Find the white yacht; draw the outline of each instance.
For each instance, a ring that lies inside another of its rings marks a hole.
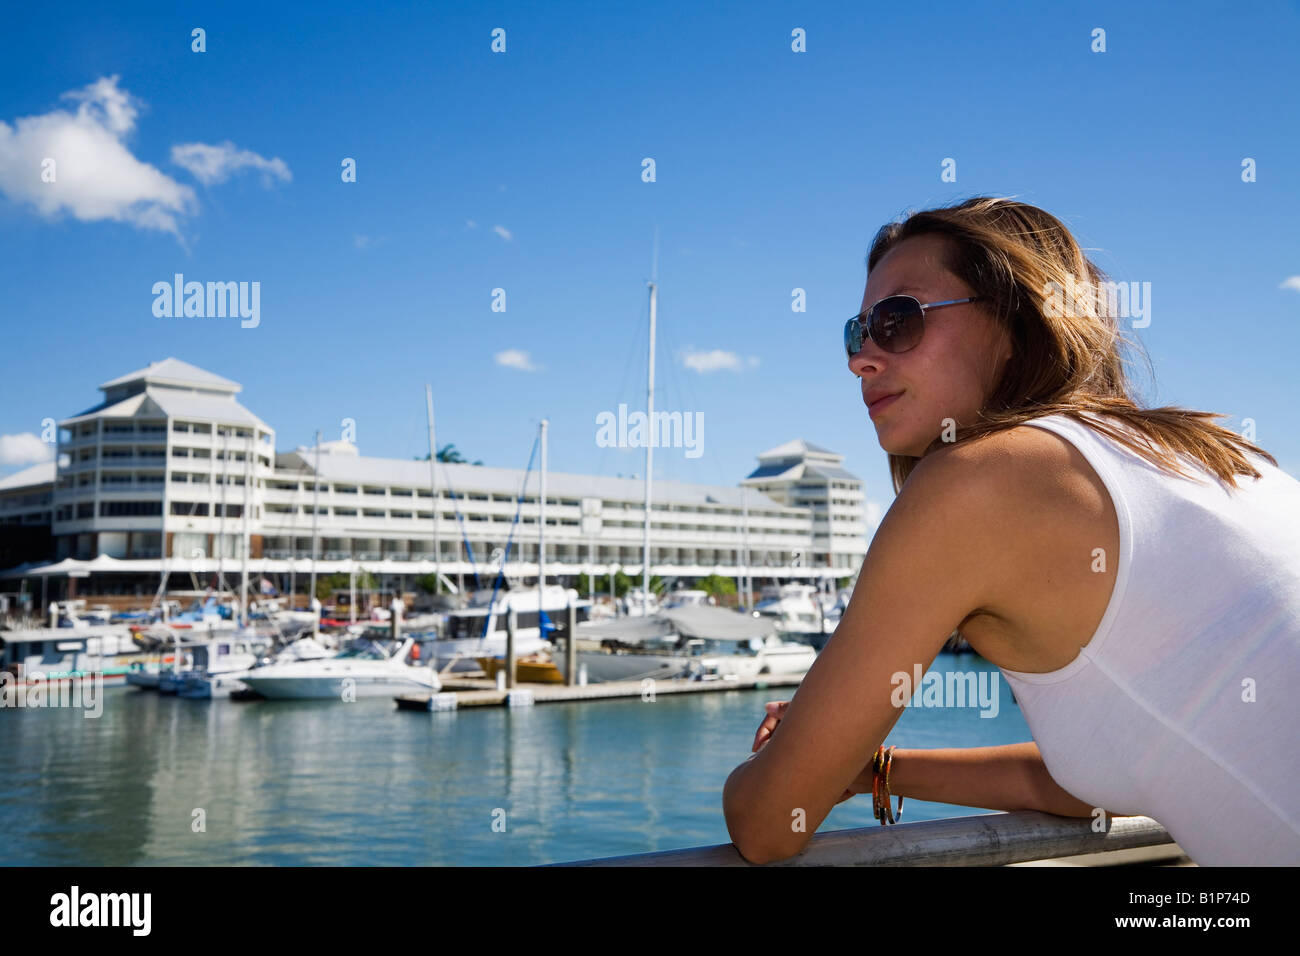
[[[410,693],[437,693],[442,687],[434,668],[410,664],[407,659],[417,641],[409,636],[397,642],[362,639],[338,654],[328,657],[275,662],[254,668],[234,676],[249,688],[264,697],[274,699],[322,699],[347,700],[350,693],[353,697],[392,696]]]
[[[821,601],[816,588],[810,585],[792,583],[764,590],[761,600],[755,606],[754,611],[761,616],[771,620],[779,634],[787,640],[801,642],[820,651],[838,623],[838,615],[828,616]]]
[[[594,683],[646,679],[669,679],[687,676],[691,666],[691,660],[671,622],[662,615],[655,615],[579,624],[575,650],[576,663],[580,670],[585,667],[588,682]],[[552,651],[552,659],[560,673],[567,678],[566,653],[562,647]]]
[[[580,597],[575,589],[548,584],[544,589],[542,609],[548,619],[539,629],[539,596],[536,587],[500,591],[493,600],[489,589],[478,591],[476,600],[466,608],[448,612],[443,632],[430,644],[436,657],[435,668],[452,671],[479,671],[478,657],[504,657],[506,650],[508,613],[513,607],[516,619],[515,648],[516,658],[552,648],[554,637],[563,635],[567,629],[567,609],[570,602],[575,606],[578,623],[586,622],[591,602]]]
[[[625,617],[636,617],[645,616],[647,603],[646,598],[646,592],[640,588],[630,588],[619,602],[620,613]],[[661,608],[657,595],[652,591],[648,595],[649,613],[653,615]]]
[[[783,639],[769,618],[698,604],[666,609],[648,618],[580,626],[575,651],[577,665],[586,667],[589,682],[689,677],[699,679],[736,677],[749,678],[765,674],[803,674],[813,665],[817,651],[808,644]],[[563,650],[552,654],[558,670],[566,674]]]
[[[685,646],[693,660],[698,663],[697,673],[702,679],[735,677],[752,678],[765,674],[805,674],[816,660],[817,650],[808,643],[786,639],[771,619],[752,613],[743,613],[706,606],[687,606],[664,612],[685,642]]]
[[[693,606],[712,605],[712,600],[709,592],[702,590],[684,589],[670,592],[663,602],[662,607],[668,609],[684,606]]]

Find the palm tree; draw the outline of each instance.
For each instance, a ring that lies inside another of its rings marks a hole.
[[[450,443],[440,448],[437,454],[437,460],[444,463],[468,463],[452,443]],[[424,461],[429,460],[430,455],[426,453],[424,456],[417,456],[415,460]],[[479,460],[471,463],[479,466],[483,465],[483,461]]]

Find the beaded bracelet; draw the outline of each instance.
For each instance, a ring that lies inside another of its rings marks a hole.
[[[872,764],[873,772],[873,813],[882,825],[897,823],[901,818],[903,796],[899,796],[898,811],[896,816],[891,807],[891,795],[889,791],[889,772],[892,766],[894,746],[886,748],[882,744],[875,753]]]

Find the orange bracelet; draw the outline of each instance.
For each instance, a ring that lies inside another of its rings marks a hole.
[[[873,813],[882,825],[896,823],[901,817],[903,799],[900,795],[897,816],[893,811],[891,805],[891,795],[889,791],[889,772],[892,767],[892,757],[896,747],[892,746],[886,749],[882,744],[877,750],[873,758]]]

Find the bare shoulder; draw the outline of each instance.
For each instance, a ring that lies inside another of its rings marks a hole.
[[[973,550],[981,565],[983,601],[962,624],[961,631],[986,658],[1015,670],[1045,672],[1068,663],[1092,634],[1105,611],[1115,576],[1115,560],[1104,562],[1105,572],[1097,573],[1097,549],[1117,558],[1119,551],[1118,523],[1109,491],[1074,444],[1046,429],[1023,425],[932,452],[912,474],[918,478],[917,499],[958,496],[966,508],[982,512],[962,529],[966,548],[975,535],[979,543]]]

